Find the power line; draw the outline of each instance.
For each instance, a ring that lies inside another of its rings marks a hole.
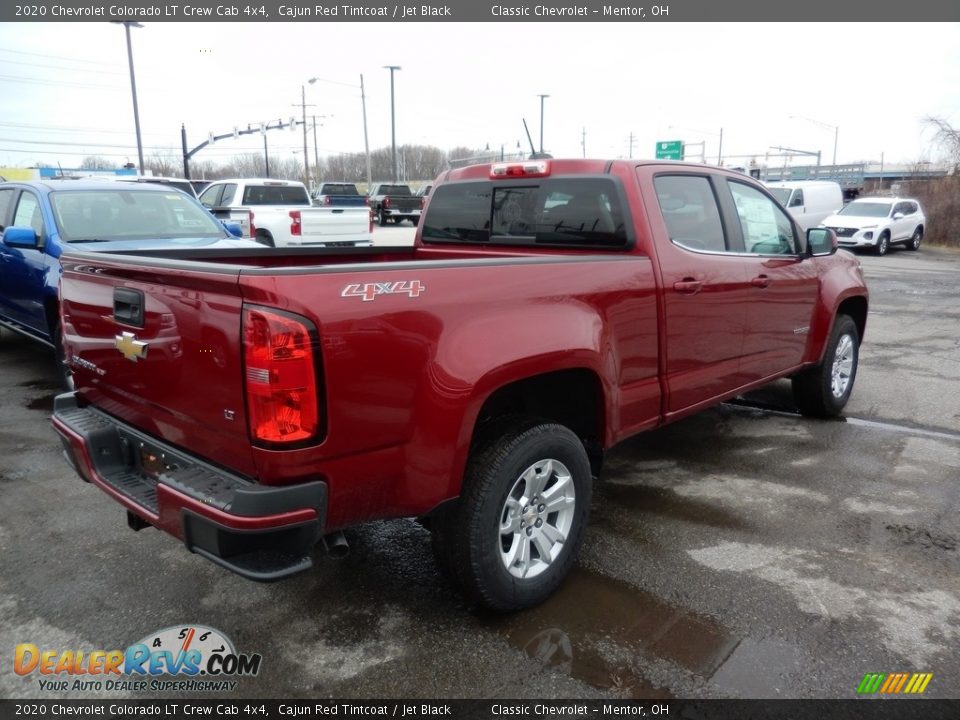
[[[27,62],[6,60],[1,61],[5,65],[18,65],[52,69],[64,71],[75,71],[79,69],[61,66]],[[92,69],[83,68],[81,72],[90,73],[114,75],[123,75],[121,71]]]
[[[36,53],[25,51],[15,50],[0,48],[0,52],[27,56],[38,57],[46,59],[54,59],[107,66],[114,66],[116,63],[105,61],[98,61],[72,57],[53,55],[46,53]]]
[[[108,86],[82,83],[78,83],[71,81],[65,81],[49,80],[41,78],[22,78],[6,75],[0,75],[0,80],[25,84],[31,84],[47,86],[64,86],[76,88],[95,89],[99,89],[115,91],[123,89],[119,86]]]

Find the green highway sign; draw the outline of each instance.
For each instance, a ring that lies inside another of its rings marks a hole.
[[[683,157],[683,141],[678,140],[672,141],[657,141],[656,148],[655,159],[664,159],[681,160]]]

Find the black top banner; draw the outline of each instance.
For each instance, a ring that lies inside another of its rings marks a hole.
[[[0,20],[10,22],[92,22],[115,21],[166,22],[549,22],[740,22],[776,21],[797,22],[960,21],[960,4],[955,0],[913,0],[909,4],[887,0],[807,0],[795,3],[774,2],[770,0],[625,0],[609,3],[596,0],[549,0],[545,2],[454,0],[426,4],[371,0],[336,2],[332,0],[253,0],[249,2],[211,2],[204,0],[185,2],[151,2],[147,0],[128,0],[124,2],[105,2],[97,0],[40,0],[36,2],[1,3]]]

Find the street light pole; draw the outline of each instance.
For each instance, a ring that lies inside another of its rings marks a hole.
[[[392,66],[382,66],[390,71],[391,101],[391,126],[392,148],[392,164],[393,176],[392,180],[395,184],[397,180],[397,165],[396,148],[395,125],[395,105],[394,82],[394,74],[396,70],[403,69],[399,66]]]
[[[132,21],[110,21],[115,23],[124,25],[125,29],[129,69],[134,115],[139,164],[139,171],[140,175],[144,175],[144,162],[137,96],[131,40],[130,29],[132,27],[142,28],[143,24]]]
[[[360,74],[360,83],[362,106],[364,134],[366,161],[366,172],[367,188],[368,192],[372,185],[371,160],[369,147],[367,123],[364,83],[363,74]]]
[[[542,155],[544,152],[544,144],[543,140],[544,136],[544,99],[551,96],[547,94],[539,94],[540,100],[541,109],[540,126],[540,145],[539,150]]]
[[[305,95],[305,84],[301,84],[302,96],[302,103],[301,101],[302,111],[303,139],[304,167],[304,183],[307,188],[308,192],[310,192],[308,151],[306,115],[305,112],[306,108]]]

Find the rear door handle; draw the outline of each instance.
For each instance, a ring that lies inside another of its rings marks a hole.
[[[684,280],[675,282],[673,286],[675,291],[682,294],[697,294],[702,288],[702,282],[691,278],[685,278]]]
[[[769,280],[768,276],[764,275],[760,275],[751,279],[751,285],[761,288],[765,288],[769,286]]]

